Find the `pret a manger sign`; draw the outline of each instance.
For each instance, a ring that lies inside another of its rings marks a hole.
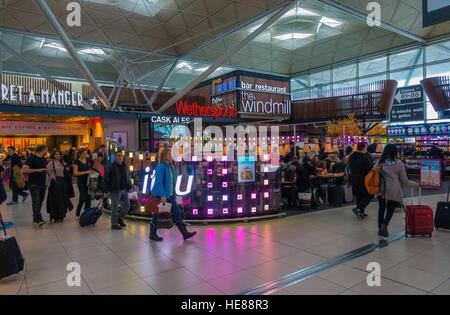
[[[1,84],[0,99],[1,103],[16,104],[30,104],[28,105],[37,104],[45,105],[68,106],[73,106],[75,107],[82,106],[83,98],[80,93],[67,90],[57,90],[41,89],[36,91],[32,88],[28,89],[21,85],[8,84],[10,85]]]

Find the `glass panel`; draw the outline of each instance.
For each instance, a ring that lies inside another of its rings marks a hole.
[[[333,80],[334,82],[341,81],[354,78],[356,77],[356,71],[357,65],[355,64],[347,66],[346,66],[334,69],[333,72]]]
[[[410,86],[420,84],[420,82],[423,78],[423,67],[419,67],[414,69],[391,73],[391,79],[393,80],[397,80],[398,82],[398,87]]]
[[[403,52],[391,55],[390,58],[390,70],[392,70],[404,68],[421,64],[423,64],[423,52],[422,48],[421,48],[410,51]]]
[[[310,76],[307,75],[303,76],[297,77],[291,80],[291,87],[292,91],[296,91],[302,89],[308,88],[309,86],[309,77]]]
[[[372,74],[386,72],[387,68],[387,56],[367,61],[360,62],[359,67],[359,75],[362,76],[370,75]]]
[[[450,62],[446,62],[448,63],[436,64],[438,65],[432,65],[427,67],[427,77],[446,76],[450,76]]]
[[[333,85],[334,95],[335,96],[349,95],[354,94],[356,86],[356,80],[352,80],[350,81],[343,82],[339,83],[336,83]]]
[[[428,101],[427,106],[427,119],[429,120],[433,119],[437,119],[438,118],[438,114],[434,109],[430,101],[429,103]]]
[[[442,60],[450,59],[450,41],[446,41],[448,42],[438,43],[440,44],[431,45],[426,48],[426,59],[427,63],[430,63],[435,61]]]
[[[316,73],[310,75],[310,83],[311,87],[318,86],[320,86],[328,84],[331,82],[331,70],[327,70],[325,71],[324,71]]]
[[[317,98],[330,97],[331,92],[330,94],[332,88],[331,85],[317,85],[316,87],[311,89],[311,98]]]
[[[370,77],[362,78],[359,80],[359,84],[360,86],[371,83],[383,80],[386,80],[386,74],[383,74],[379,75]]]

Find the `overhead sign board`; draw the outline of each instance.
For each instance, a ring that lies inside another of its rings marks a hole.
[[[423,27],[426,27],[445,22],[450,20],[450,0],[422,0],[423,23]]]
[[[424,110],[423,89],[421,85],[398,88],[395,96],[394,103],[392,108],[391,117],[391,122],[401,122],[416,121],[420,121],[424,120]]]

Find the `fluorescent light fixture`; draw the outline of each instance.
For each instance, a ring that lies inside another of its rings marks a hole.
[[[64,46],[58,43],[52,42],[50,43],[45,44],[42,46],[46,47],[58,49],[58,50],[66,52],[67,51],[66,48],[62,47]]]
[[[342,25],[342,23],[336,20],[323,16],[322,17],[319,23],[322,23],[331,27],[337,27],[341,25]]]
[[[103,49],[91,48],[87,48],[79,51],[80,53],[94,55],[98,56],[102,56],[106,55],[105,51],[101,50]]]
[[[290,33],[288,34],[281,35],[279,36],[275,36],[274,38],[279,40],[283,40],[300,39],[304,39],[313,35],[314,34],[298,33]]]

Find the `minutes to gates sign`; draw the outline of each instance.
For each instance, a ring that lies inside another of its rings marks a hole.
[[[424,110],[423,89],[421,85],[416,85],[414,86],[398,88],[395,96],[394,103],[392,109],[390,122],[395,122],[420,121],[424,120]]]

